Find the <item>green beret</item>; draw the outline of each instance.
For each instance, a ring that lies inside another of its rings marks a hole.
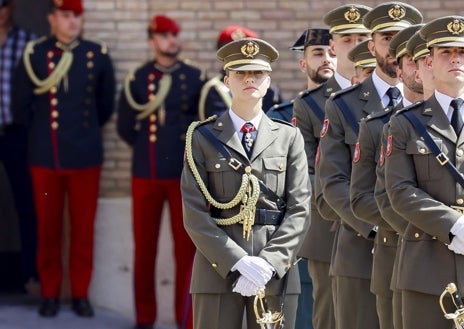
[[[378,32],[399,31],[409,26],[422,23],[422,14],[414,7],[408,4],[400,2],[387,2],[379,5],[366,14],[363,20],[363,24],[372,31],[372,33]]]
[[[259,70],[272,71],[270,64],[278,58],[279,54],[277,50],[269,43],[263,40],[255,38],[244,38],[239,40],[233,41],[225,45],[218,50],[216,54],[218,60],[224,63],[224,69],[246,71],[255,71]]]

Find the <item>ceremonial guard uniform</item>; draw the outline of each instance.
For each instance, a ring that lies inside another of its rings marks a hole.
[[[229,90],[223,83],[224,77],[224,72],[221,73],[208,80],[203,87],[198,107],[200,120],[203,120],[213,115],[217,115],[219,116],[230,108],[231,102],[231,96]],[[221,30],[217,38],[217,50],[228,43],[237,40],[248,37],[258,38],[258,33],[243,26],[235,25],[230,25]],[[263,108],[266,111],[274,105],[282,102],[282,98],[279,89],[275,86],[271,85],[263,99]]]
[[[359,220],[351,210],[349,197],[352,163],[359,154],[356,150],[360,119],[374,112],[382,111],[389,101],[386,92],[393,84],[398,84],[398,80],[387,73],[387,68],[395,73],[394,68],[377,66],[372,75],[361,83],[341,91],[332,96],[326,104],[326,118],[321,132],[320,155],[320,178],[324,195],[328,203],[341,217],[341,221],[332,268],[337,282],[337,328],[379,328],[379,320],[377,316],[375,296],[370,292],[370,282],[372,267],[372,250],[376,229],[374,225]],[[379,5],[367,13],[363,19],[363,24],[374,33],[372,42],[375,47],[378,61],[388,61],[388,45],[379,41],[386,38],[385,34],[391,35],[423,18],[414,7],[403,3],[393,2]],[[358,303],[347,303],[354,298],[358,298]]]
[[[259,328],[256,316],[270,325],[260,311],[253,315],[253,301],[259,301],[261,295],[253,299],[256,293],[265,288],[265,298],[270,311],[282,311],[285,317],[285,327],[293,328],[300,285],[298,269],[293,266],[303,239],[309,225],[310,188],[303,139],[298,129],[280,121],[274,121],[263,114],[261,100],[270,83],[268,73],[271,69],[270,65],[278,56],[277,50],[265,41],[253,38],[245,38],[228,44],[218,51],[217,57],[225,63],[224,67],[228,74],[226,81],[232,92],[233,98],[231,109],[216,119],[212,118],[201,124],[196,123],[190,127],[187,135],[186,158],[181,184],[183,200],[184,224],[197,249],[195,258],[191,288],[194,304],[194,324],[196,329],[233,329],[242,328],[242,319],[246,308],[247,328]],[[247,121],[246,128],[253,124],[253,129],[242,133],[240,127]],[[245,85],[253,86],[253,91],[246,90]],[[242,134],[245,145],[239,142]],[[240,94],[236,101],[233,93]]]
[[[392,206],[408,223],[403,238],[398,283],[398,287],[402,289],[403,313],[403,328],[408,329],[423,327],[438,328],[454,328],[453,322],[445,319],[438,305],[439,297],[447,285],[452,282],[458,286],[458,294],[462,295],[464,284],[464,255],[462,228],[464,219],[462,209],[463,199],[462,164],[462,109],[459,105],[462,100],[464,87],[462,74],[464,39],[464,16],[447,16],[430,21],[418,32],[426,41],[431,53],[426,62],[432,69],[436,89],[433,95],[422,103],[413,104],[392,117],[390,121],[390,130],[387,141],[385,168],[386,189]],[[451,311],[452,302],[445,300]]]
[[[31,42],[25,48],[23,58],[15,75],[12,100],[12,105],[15,121],[29,126],[29,160],[32,176],[38,223],[38,268],[41,284],[43,301],[39,310],[41,316],[56,316],[62,278],[62,237],[64,202],[67,194],[70,214],[70,244],[69,269],[73,307],[77,314],[83,316],[92,316],[93,312],[87,300],[93,265],[94,223],[97,206],[101,167],[103,160],[102,126],[107,122],[113,112],[115,85],[113,68],[106,45],[79,38],[79,32],[76,28],[74,38],[65,41],[62,24],[66,13],[67,20],[80,27],[83,10],[80,0],[55,1],[49,15],[54,36]]]
[[[350,191],[351,208],[356,217],[377,227],[378,229],[374,242],[372,274],[371,279],[371,292],[375,294],[377,299],[377,310],[381,329],[393,328],[393,293],[390,287],[399,235],[382,217],[374,196],[376,177],[376,168],[380,158],[381,140],[383,125],[387,123],[391,115],[395,110],[411,104],[412,97],[422,98],[422,94],[418,95],[410,89],[410,81],[404,81],[404,98],[397,106],[390,106],[381,111],[369,115],[360,121],[358,141],[356,145],[356,156],[353,160]],[[396,34],[392,39],[389,46],[389,52],[393,58],[397,59],[404,77],[412,73],[411,65],[415,65],[408,56],[406,48],[406,43],[421,26],[417,24],[406,28]]]
[[[185,134],[189,125],[197,116],[197,107],[200,91],[204,83],[204,75],[203,71],[185,61],[175,59],[168,68],[160,64],[160,55],[157,59],[149,61],[130,73],[126,78],[119,102],[117,127],[120,137],[132,147],[132,190],[135,255],[134,264],[134,278],[136,321],[139,328],[152,328],[157,316],[157,302],[155,286],[155,268],[162,211],[165,200],[169,202],[170,224],[172,230],[175,264],[175,310],[177,324],[183,328],[190,327],[190,299],[188,288],[195,247],[183,227],[180,182],[185,146]],[[150,34],[161,36],[165,33],[172,34],[175,39],[180,29],[177,22],[166,16],[154,16],[149,27]]]

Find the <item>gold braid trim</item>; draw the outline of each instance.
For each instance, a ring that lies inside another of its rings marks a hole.
[[[39,79],[34,72],[32,66],[30,59],[30,55],[34,52],[34,48],[35,42],[31,41],[27,43],[23,56],[23,60],[27,74],[31,80],[37,87],[33,92],[37,95],[43,94],[49,91],[53,86],[57,86],[65,75],[66,75],[73,61],[73,53],[69,50],[64,51],[62,57],[53,71],[46,79],[42,80]]]
[[[162,77],[159,82],[159,88],[155,98],[154,96],[149,102],[144,104],[140,104],[135,101],[131,93],[130,89],[130,85],[131,81],[135,78],[135,71],[131,71],[125,78],[124,87],[124,92],[129,105],[135,110],[143,113],[137,114],[137,119],[141,120],[147,117],[152,113],[157,110],[164,101],[170,89],[172,82],[172,77],[170,74],[164,73]]]
[[[212,116],[203,122],[197,121],[193,122],[189,127],[186,134],[186,160],[193,175],[207,201],[213,206],[219,209],[230,209],[236,206],[241,202],[240,212],[236,215],[230,218],[213,218],[217,225],[232,225],[238,223],[243,223],[243,238],[249,239],[251,228],[254,223],[256,205],[259,198],[260,192],[259,182],[256,176],[251,173],[251,169],[245,171],[242,177],[241,185],[235,197],[230,201],[226,203],[220,203],[211,196],[197,169],[193,158],[192,143],[193,132],[198,125],[215,120],[217,116]]]
[[[211,88],[214,87],[217,92],[223,101],[227,108],[230,108],[232,101],[231,97],[229,93],[229,90],[220,79],[220,76],[215,76],[205,83],[204,87],[202,89],[200,94],[200,98],[198,108],[199,120],[206,120],[205,106],[206,98]]]

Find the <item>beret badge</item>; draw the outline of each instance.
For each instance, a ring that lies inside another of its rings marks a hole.
[[[241,47],[241,52],[244,56],[248,58],[252,58],[255,56],[259,53],[259,46],[255,43],[251,41],[250,41]]]
[[[464,22],[456,18],[456,19],[447,24],[447,30],[453,35],[460,35],[464,30]]]

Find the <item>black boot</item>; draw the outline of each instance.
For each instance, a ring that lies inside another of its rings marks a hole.
[[[45,317],[55,317],[57,314],[59,310],[59,302],[58,298],[43,298],[40,305],[38,312],[40,316]]]
[[[72,309],[78,316],[85,317],[93,317],[94,315],[94,311],[88,299],[86,298],[73,298],[72,301]]]

